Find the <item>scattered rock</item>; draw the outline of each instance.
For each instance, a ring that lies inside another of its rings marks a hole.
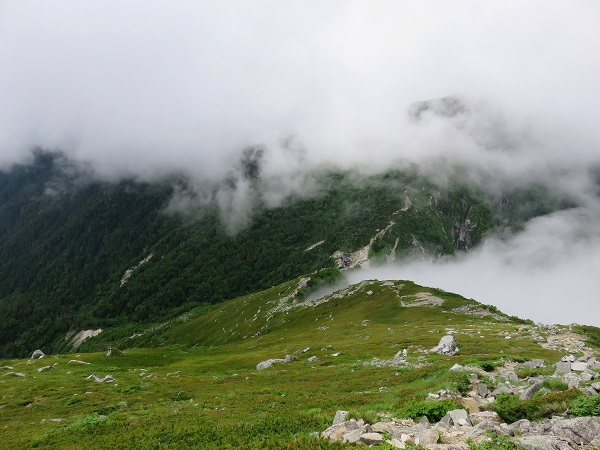
[[[112,375],[106,375],[105,377],[101,378],[94,374],[92,374],[85,378],[88,379],[92,379],[96,382],[112,382],[116,381]]]
[[[73,363],[80,364],[90,365],[91,363],[79,360],[75,360],[73,359],[69,361],[69,363]]]
[[[54,368],[57,364],[57,363],[52,364],[54,365],[50,365],[38,368],[37,371],[40,372],[46,371]]]
[[[282,362],[286,362],[286,359],[268,359],[257,364],[256,366],[256,370],[262,370],[270,367],[272,364]]]
[[[25,374],[21,372],[8,372],[3,376],[10,376],[21,377],[25,377]]]
[[[285,355],[285,362],[291,362],[296,360],[296,357],[292,355]]]
[[[312,356],[310,357],[309,357],[307,361],[313,363],[311,362],[315,362],[318,361],[318,357],[316,356]]]

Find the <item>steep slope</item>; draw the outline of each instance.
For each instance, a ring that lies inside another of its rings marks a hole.
[[[224,224],[223,212],[210,202],[189,214],[167,213],[175,194],[189,188],[187,179],[178,175],[153,184],[125,180],[110,183],[98,181],[84,168],[58,154],[37,151],[32,164],[18,166],[0,176],[0,313],[4,319],[0,326],[0,355],[26,355],[34,346],[68,350],[67,333],[127,324],[155,322],[173,317],[200,304],[212,304],[261,289],[321,268],[416,257],[429,258],[471,249],[497,224],[515,226],[541,210],[531,209],[515,212],[505,221],[503,213],[512,196],[507,193],[500,215],[494,212],[495,203],[476,188],[458,179],[441,187],[421,176],[415,168],[366,177],[350,172],[314,174],[320,189],[310,198],[289,197],[281,207],[266,207],[260,176],[259,152],[243,152],[236,176],[213,188],[229,192],[241,179],[250,186],[255,211],[248,225],[233,235]],[[559,200],[540,192],[550,210],[564,207]]]

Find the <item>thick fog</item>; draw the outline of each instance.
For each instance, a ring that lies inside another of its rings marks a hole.
[[[536,180],[577,198],[582,208],[534,220],[523,233],[508,239],[490,238],[482,248],[456,261],[404,267],[398,276],[472,296],[512,313],[546,321],[600,323],[600,300],[592,285],[600,260],[598,196],[590,171],[600,160],[600,49],[600,4],[595,1],[450,2],[358,1],[144,1],[8,0],[0,4],[0,170],[29,159],[34,146],[59,151],[92,167],[97,176],[113,179],[125,176],[151,180],[183,170],[200,186],[230,175],[243,148],[259,144],[264,150],[262,173],[265,199],[274,206],[290,193],[312,195],[317,189],[309,172],[314,168],[337,167],[377,172],[409,160],[443,182],[446,168],[458,163],[467,167],[470,178],[489,191]],[[217,200],[235,230],[252,219],[248,186],[240,181],[235,189],[218,192]],[[469,110],[449,118],[426,110],[417,121],[410,113],[412,102],[456,95]],[[174,199],[173,208],[191,208],[185,193]]]

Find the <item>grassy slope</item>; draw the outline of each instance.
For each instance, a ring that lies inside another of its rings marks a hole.
[[[309,433],[327,428],[336,409],[349,409],[367,414],[371,411],[393,412],[411,398],[423,400],[428,392],[453,386],[453,375],[447,369],[454,364],[487,359],[540,357],[555,361],[559,354],[544,349],[526,337],[506,340],[502,332],[515,330],[521,325],[446,312],[453,307],[475,302],[453,294],[442,294],[446,301],[442,307],[402,307],[394,287],[377,282],[368,283],[352,295],[313,307],[301,307],[271,315],[265,312],[298,282],[294,280],[271,289],[223,303],[208,313],[154,334],[153,341],[162,343],[161,347],[132,349],[122,356],[108,358],[102,353],[51,356],[35,361],[14,360],[0,362],[26,374],[25,378],[0,375],[0,422],[3,428],[3,441],[7,448],[255,448],[295,448],[299,441],[302,448],[338,448],[334,445],[309,439]],[[455,329],[461,349],[458,357],[426,355],[428,365],[414,369],[364,367],[360,361],[369,361],[373,358],[390,359],[398,350],[409,348],[408,360],[414,364],[421,355],[416,348],[432,348],[449,329]],[[269,358],[280,358],[304,347],[312,347],[294,362],[277,364],[266,370],[256,371],[255,364]],[[440,291],[421,287],[405,281],[399,293],[404,296],[423,291],[440,295]],[[103,384],[84,379],[90,372],[102,376],[111,373],[118,382]],[[55,369],[40,373],[34,369],[57,362]],[[89,365],[69,363],[71,359],[85,360]],[[312,364],[306,360],[314,354],[320,359]],[[60,422],[47,421],[53,418],[65,419]],[[477,336],[480,330],[486,339]]]

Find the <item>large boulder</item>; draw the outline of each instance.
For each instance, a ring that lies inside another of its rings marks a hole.
[[[441,338],[438,345],[430,350],[432,352],[436,352],[440,354],[455,355],[458,351],[456,338],[452,335],[446,335]]]
[[[557,436],[568,441],[569,443],[577,445],[600,445],[600,417],[581,417],[569,419],[554,419],[552,422],[552,432]]]
[[[34,351],[31,357],[31,359],[39,359],[44,357],[46,355],[39,349],[38,349]]]
[[[533,397],[533,395],[541,389],[541,383],[537,382],[539,383],[535,383],[527,388],[522,392],[520,396],[520,400],[527,400]]]

